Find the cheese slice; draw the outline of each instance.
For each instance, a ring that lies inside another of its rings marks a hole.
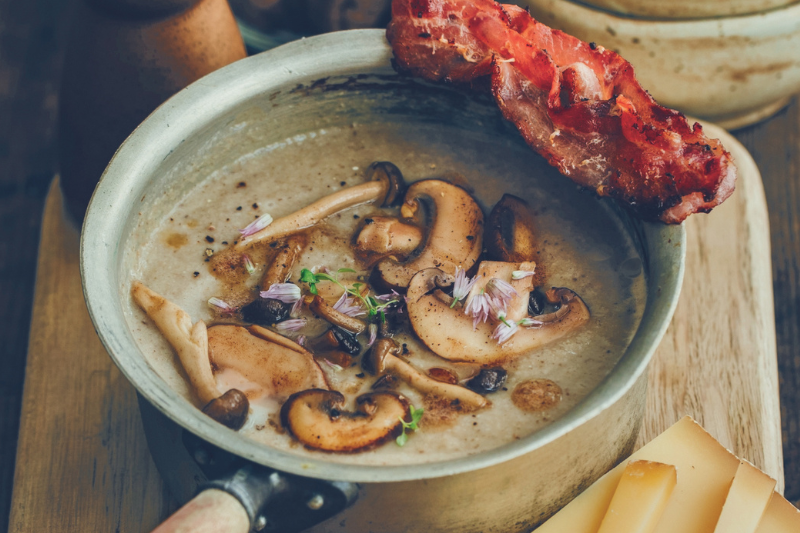
[[[800,532],[800,511],[796,508],[778,493],[773,493],[763,517],[756,530],[756,533],[796,533]]]
[[[742,461],[738,468],[716,526],[715,533],[754,533],[771,499],[776,482],[758,469],[745,461]]]
[[[631,461],[644,460],[674,465],[679,473],[678,482],[654,533],[713,533],[733,479],[740,464],[739,460],[712,437],[690,417],[685,417],[635,453],[627,460],[609,472],[536,530],[539,533],[597,533],[627,463]]]
[[[627,464],[599,529],[598,533],[650,533],[654,530],[664,511],[677,482],[676,468],[672,465],[648,461],[634,461]]]

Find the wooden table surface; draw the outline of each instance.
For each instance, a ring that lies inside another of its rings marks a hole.
[[[0,224],[0,350],[0,466],[0,532],[8,519],[15,459],[23,378],[27,348],[38,242],[44,199],[49,182],[57,168],[56,137],[57,91],[70,17],[72,1],[56,0],[0,0]],[[800,503],[800,107],[795,99],[788,107],[766,122],[737,131],[735,135],[752,154],[763,175],[771,228],[772,263],[780,387],[786,496],[796,504]]]

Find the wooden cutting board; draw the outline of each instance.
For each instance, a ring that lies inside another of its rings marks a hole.
[[[149,531],[178,507],[163,485],[147,450],[133,389],[110,361],[95,333],[83,301],[79,271],[79,232],[64,216],[60,191],[56,180],[48,196],[42,229],[10,524],[10,532],[138,532]],[[646,417],[639,443],[647,442],[685,414],[692,415],[726,446],[776,478],[782,491],[783,477],[774,318],[767,211],[760,175],[748,153],[726,132],[707,125],[709,135],[720,138],[736,159],[741,174],[736,193],[710,216],[694,216],[687,222],[688,246],[686,275],[682,296],[670,328],[650,367]]]

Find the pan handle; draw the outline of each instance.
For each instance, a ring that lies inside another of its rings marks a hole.
[[[351,505],[358,496],[358,485],[351,483],[322,480],[291,475],[252,463],[246,463],[230,475],[218,477],[202,486],[198,495],[157,528],[152,533],[225,533],[270,532],[293,533],[302,531],[333,516]]]
[[[209,489],[201,492],[177,511],[151,533],[248,533],[251,529],[250,519],[245,509],[235,497],[224,491],[216,489]]]

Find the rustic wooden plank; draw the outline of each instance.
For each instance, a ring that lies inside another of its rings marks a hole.
[[[80,282],[77,229],[64,217],[60,192],[55,184],[48,198],[43,223],[19,437],[10,528],[14,532],[41,531],[81,532],[86,531],[149,531],[177,507],[168,495],[147,450],[134,390],[113,364],[96,335],[83,300]]]
[[[672,323],[649,369],[648,400],[645,423],[639,442],[647,442],[686,414],[691,415],[735,454],[749,460],[778,480],[778,490],[783,488],[783,469],[777,384],[777,368],[768,220],[764,193],[755,164],[745,150],[726,133],[716,128],[706,127],[709,136],[721,138],[736,160],[740,177],[735,193],[709,216],[695,215],[687,221],[688,244],[686,274],[681,298]]]
[[[800,507],[800,103],[796,98],[790,106],[768,121],[736,132],[736,136],[749,150],[762,172],[768,207],[771,232],[773,277],[780,384],[780,396],[786,483],[786,497]]]

